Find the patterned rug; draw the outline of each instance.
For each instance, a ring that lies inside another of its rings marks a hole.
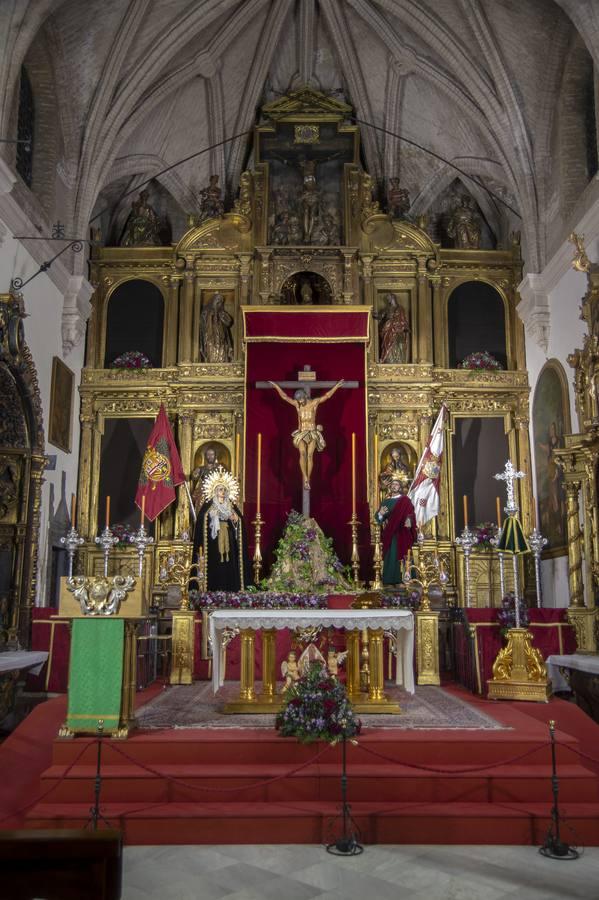
[[[248,715],[225,714],[221,712],[224,703],[237,698],[239,689],[239,682],[228,682],[215,696],[210,682],[201,681],[189,686],[168,686],[164,691],[138,710],[136,718],[141,729],[196,728],[258,728],[273,729],[274,718],[272,714]],[[492,730],[508,730],[504,726],[472,705],[440,687],[430,686],[417,687],[415,695],[409,695],[392,685],[386,685],[386,693],[399,702],[402,711],[401,715],[360,715],[364,727],[407,730],[413,729]]]

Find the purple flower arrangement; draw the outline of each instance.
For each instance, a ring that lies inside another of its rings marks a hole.
[[[151,362],[147,355],[140,351],[133,350],[124,352],[114,359],[111,365],[112,368],[137,369],[152,368]]]
[[[493,547],[491,540],[495,538],[498,532],[498,527],[493,523],[489,522],[485,522],[475,526],[474,531],[477,541],[473,549],[486,550],[491,550]]]
[[[509,629],[516,627],[515,600],[515,596],[513,592],[509,592],[503,599],[498,614],[498,619],[501,626],[501,632],[504,637]],[[528,608],[524,599],[519,599],[520,627],[527,627],[529,623]]]
[[[110,529],[114,535],[118,538],[118,546],[129,546],[130,542],[128,538],[136,532],[129,524],[117,523],[110,526]]]
[[[283,737],[296,737],[301,744],[322,741],[336,743],[345,737],[352,738],[361,732],[361,722],[356,717],[342,684],[331,676],[321,663],[315,662],[299,680],[287,689],[284,696],[285,704],[282,710],[276,716],[275,727]]]
[[[193,608],[210,610],[215,609],[321,609],[327,608],[326,595],[287,593],[270,591],[250,592],[239,592],[235,593],[219,591],[200,593],[192,590],[189,594]]]
[[[500,370],[504,367],[487,350],[474,352],[466,356],[461,362],[457,364],[457,368],[462,369],[477,370]]]

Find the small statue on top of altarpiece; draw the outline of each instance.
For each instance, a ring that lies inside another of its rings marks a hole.
[[[453,239],[455,248],[466,249],[476,249],[480,248],[481,232],[481,224],[480,217],[476,211],[473,199],[467,195],[463,195],[460,199],[458,205],[453,208],[447,227],[447,235]]]
[[[397,218],[404,219],[409,211],[411,204],[409,193],[407,189],[400,186],[400,179],[396,177],[390,177],[387,189],[387,207],[390,215]]]
[[[234,319],[225,308],[225,297],[219,292],[215,292],[211,299],[204,304],[200,317],[200,361],[210,363],[227,363],[233,361],[233,340],[231,331]]]
[[[380,320],[379,333],[379,359],[381,363],[409,363],[409,340],[410,330],[406,313],[403,307],[398,300],[396,294],[388,293],[385,297],[385,306],[382,312],[373,314],[375,318]]]
[[[141,191],[137,200],[132,201],[131,212],[127,220],[120,246],[129,247],[152,246],[160,246],[162,242],[160,236],[161,227],[159,218],[154,209],[148,202],[148,192]]]
[[[224,214],[224,203],[221,196],[221,187],[218,185],[219,177],[216,173],[210,176],[208,186],[200,191],[200,207],[197,219],[198,224],[210,218],[221,218]]]
[[[211,591],[224,591],[237,592],[243,589],[251,583],[251,566],[242,514],[236,504],[239,493],[239,485],[236,478],[220,466],[210,474],[203,483],[204,501],[198,513],[194,534],[193,553],[194,562],[198,561],[198,550],[202,546],[206,577],[206,590]]]

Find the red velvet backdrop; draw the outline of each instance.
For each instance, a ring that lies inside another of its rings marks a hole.
[[[257,480],[257,434],[262,433],[261,511],[264,521],[262,550],[265,563],[265,573],[269,572],[273,549],[281,535],[287,515],[291,509],[302,510],[302,491],[297,449],[292,445],[291,432],[297,428],[297,416],[293,407],[283,402],[273,389],[256,389],[256,381],[297,381],[297,374],[307,364],[315,371],[318,380],[335,381],[342,379],[359,382],[356,389],[341,389],[317,410],[317,423],[322,425],[327,446],[322,453],[316,453],[311,483],[311,513],[327,536],[331,536],[341,561],[349,564],[351,551],[351,532],[348,523],[351,517],[351,448],[352,432],[356,432],[356,489],[358,518],[363,524],[360,529],[361,555],[365,563],[369,546],[366,446],[365,343],[348,334],[343,312],[298,315],[293,323],[293,330],[311,333],[318,325],[319,333],[326,332],[326,325],[347,337],[343,343],[313,343],[282,339],[273,324],[282,316],[285,326],[292,321],[285,314],[273,311],[264,317],[264,333],[277,336],[279,340],[250,342],[247,347],[245,482],[246,487],[244,511],[253,553],[253,529],[251,523],[255,516]],[[313,396],[323,395],[323,389],[315,389]],[[362,314],[362,324],[368,323]]]

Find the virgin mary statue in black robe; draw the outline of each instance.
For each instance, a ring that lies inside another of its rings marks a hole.
[[[234,592],[242,590],[251,583],[251,567],[247,547],[247,542],[242,514],[234,501],[237,497],[239,488],[236,479],[220,466],[204,480],[204,494],[205,500],[198,512],[194,535],[193,561],[198,561],[199,548],[202,547],[206,577],[206,590]]]

